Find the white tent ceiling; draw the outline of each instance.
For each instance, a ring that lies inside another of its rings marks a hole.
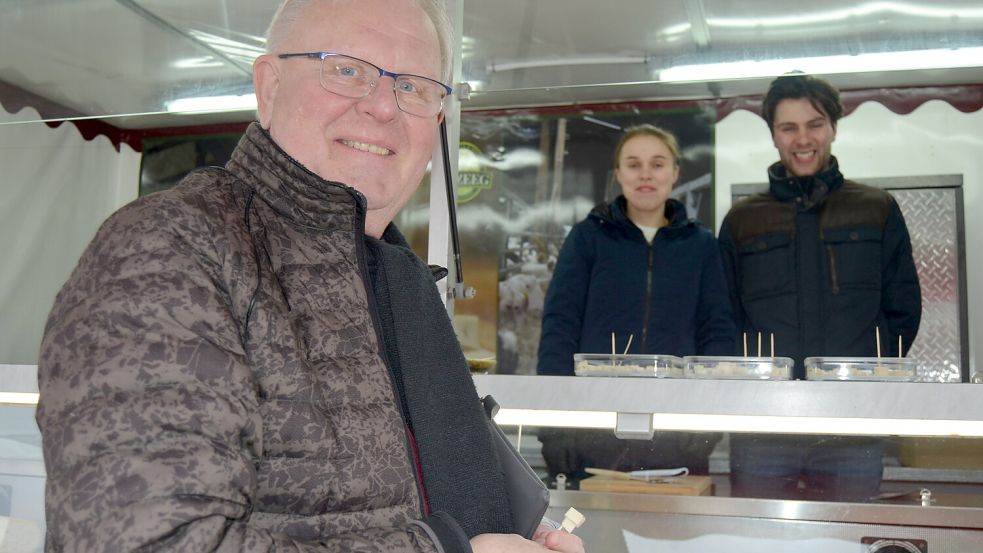
[[[759,94],[767,81],[759,78],[699,78],[683,82],[664,82],[669,68],[699,64],[893,52],[975,48],[960,68],[924,69],[914,61],[902,70],[888,71],[880,67],[860,73],[847,73],[846,64],[826,73],[842,88],[983,83],[983,19],[983,0],[952,0],[908,2],[858,2],[847,0],[613,0],[463,0],[462,80],[472,82],[475,92],[463,109],[621,100],[686,98]],[[160,115],[172,101],[191,97],[249,95],[251,59],[263,48],[262,35],[276,5],[274,0],[5,0],[0,3],[0,105],[34,107],[46,118],[98,117],[120,127],[154,127],[188,124],[188,117]],[[203,117],[195,121],[245,121],[253,116],[247,110]]]

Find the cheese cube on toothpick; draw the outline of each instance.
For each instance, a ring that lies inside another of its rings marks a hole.
[[[586,517],[582,513],[571,507],[566,512],[562,523],[561,524],[561,529],[569,533],[572,533],[574,529],[578,528],[586,521]]]

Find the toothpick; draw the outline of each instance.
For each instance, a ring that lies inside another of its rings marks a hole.
[[[625,349],[624,352],[625,355],[628,354],[629,349],[632,341],[633,339],[633,334],[631,334],[628,341]]]
[[[775,356],[774,338],[774,334],[770,332],[770,345],[771,357],[774,358]]]
[[[743,339],[743,355],[746,359],[747,355],[747,334],[748,333],[744,332],[742,333]]]
[[[759,330],[757,337],[757,356],[761,358],[762,344],[762,335],[760,331]]]
[[[613,331],[611,334],[611,351],[612,355],[616,355],[616,351],[615,334]]]
[[[879,328],[880,327],[875,326],[876,342],[876,346],[877,358],[880,359],[881,355],[880,335]]]

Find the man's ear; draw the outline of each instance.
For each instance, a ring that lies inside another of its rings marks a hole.
[[[445,116],[443,110],[441,110],[437,115],[437,121],[438,127],[443,121]]]
[[[835,141],[837,133],[837,124],[838,123],[834,122],[831,124],[832,128],[833,134],[832,138],[830,142],[831,142]]]
[[[261,128],[270,129],[275,99],[279,84],[279,67],[274,57],[267,53],[256,58],[253,65],[253,81],[257,104],[257,111]]]

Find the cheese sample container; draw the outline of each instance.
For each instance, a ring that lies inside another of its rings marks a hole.
[[[685,373],[688,378],[707,379],[744,379],[767,380],[791,380],[794,363],[792,359],[787,357],[750,357],[728,356],[687,356],[683,358],[685,365]]]
[[[917,376],[918,360],[911,358],[859,358],[837,357],[807,357],[804,362],[807,380],[838,380],[849,381],[853,380],[868,381],[914,381]]]
[[[575,367],[575,375],[580,376],[613,376],[634,377],[679,378],[684,376],[684,364],[682,358],[668,355],[618,354],[592,354],[580,353],[574,355]]]

